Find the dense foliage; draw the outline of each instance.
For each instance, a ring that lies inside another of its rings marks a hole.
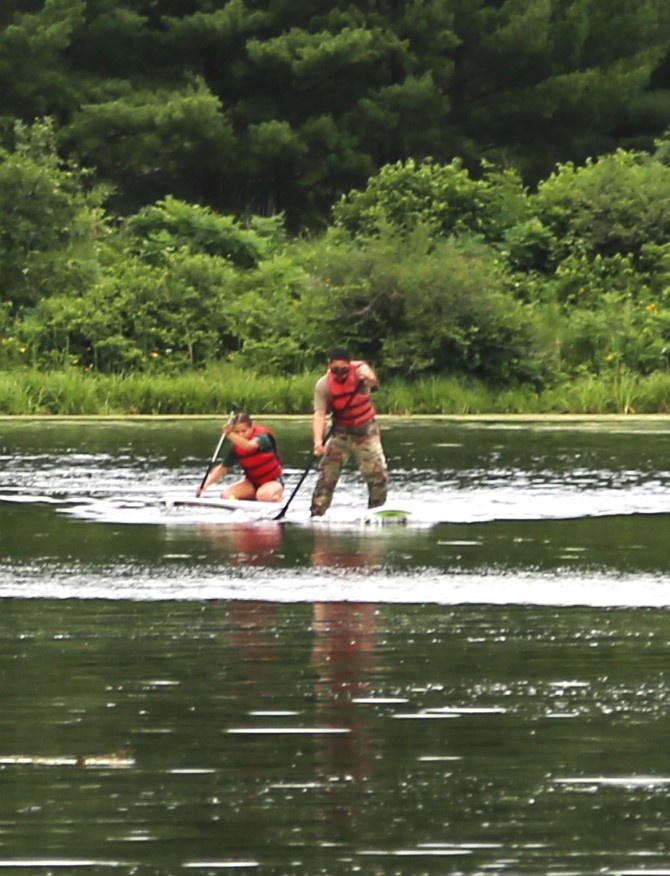
[[[0,353],[5,368],[25,362],[43,368],[73,366],[105,373],[178,371],[222,361],[272,374],[298,374],[320,366],[329,347],[344,343],[372,360],[390,376],[461,375],[498,387],[529,383],[537,389],[582,375],[626,371],[645,375],[668,367],[670,348],[670,168],[665,141],[654,155],[622,150],[580,166],[565,163],[530,193],[515,172],[489,167],[475,180],[456,159],[448,164],[404,162],[388,166],[336,205],[332,227],[314,238],[287,236],[281,217],[236,219],[170,196],[121,220],[105,211],[102,192],[83,171],[58,159],[50,125],[43,123],[17,130],[17,148],[0,155],[0,198],[10,206],[0,216],[0,275],[4,292]]]
[[[498,389],[528,386],[537,391],[593,376],[619,380],[668,370],[670,350],[670,141],[664,133],[670,124],[670,14],[665,0],[432,0],[424,2],[362,2],[342,8],[312,0],[306,3],[188,0],[122,3],[109,0],[11,0],[0,15],[0,368],[74,369],[112,375],[138,373],[174,375],[222,363],[271,375],[300,375],[321,367],[329,347],[344,344],[372,360],[388,379],[400,374],[418,381],[455,376]]]
[[[8,145],[14,122],[52,116],[61,153],[97,170],[100,179],[115,185],[113,207],[129,213],[169,195],[232,215],[286,213],[290,229],[329,223],[330,209],[337,196],[362,185],[384,165],[431,157],[442,165],[460,156],[469,171],[477,174],[481,160],[516,168],[528,184],[545,178],[559,162],[583,160],[619,148],[647,148],[670,124],[670,11],[667,0],[367,0],[346,4],[309,0],[223,0],[4,0],[0,14],[0,115]]]

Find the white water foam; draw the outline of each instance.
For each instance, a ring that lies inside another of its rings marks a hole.
[[[553,486],[517,485],[460,489],[453,487],[424,490],[407,490],[401,495],[391,495],[382,510],[406,511],[408,525],[422,527],[444,524],[461,524],[503,521],[553,520],[625,515],[670,513],[670,502],[665,485],[648,483],[616,489],[591,488],[581,489],[575,485]],[[172,526],[219,523],[223,525],[272,520],[283,509],[283,503],[277,503],[276,512],[265,507],[258,512],[248,508],[231,510],[194,506],[166,506],[160,492],[113,495],[98,498],[84,495],[59,498],[41,493],[17,493],[1,492],[0,501],[13,503],[57,505],[60,512],[77,518],[101,523]],[[365,508],[365,499],[360,490],[339,493],[324,518],[309,521],[309,488],[291,504],[283,518],[287,523],[324,525],[338,527],[369,525],[372,519]]]
[[[578,572],[568,567],[546,573],[530,570],[483,569],[477,572],[412,568],[405,573],[395,573],[386,569],[295,569],[259,567],[235,568],[222,564],[197,568],[189,563],[167,567],[120,565],[94,569],[72,565],[50,565],[47,570],[40,564],[6,564],[0,564],[0,598],[97,599],[151,602],[162,601],[250,600],[286,603],[350,602],[354,603],[464,605],[526,605],[568,607],[583,606],[603,608],[670,608],[670,596],[665,575],[635,573],[614,575],[605,572]]]

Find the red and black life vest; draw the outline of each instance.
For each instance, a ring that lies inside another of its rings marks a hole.
[[[245,450],[235,445],[234,451],[247,479],[256,487],[277,479],[281,476],[283,470],[278,456],[276,440],[272,432],[265,427],[253,425],[249,438],[252,442],[258,435],[265,434],[269,436],[274,449],[270,451],[262,451],[255,447],[249,450]]]
[[[352,427],[362,425],[375,417],[376,413],[371,401],[370,394],[357,390],[360,383],[355,370],[362,363],[358,361],[351,361],[348,376],[344,382],[338,382],[329,370],[327,374],[328,389],[330,407],[332,411],[334,424],[339,426]]]

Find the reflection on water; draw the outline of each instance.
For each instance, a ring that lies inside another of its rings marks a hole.
[[[231,638],[232,643],[242,665],[264,661],[271,661],[277,658],[276,649],[276,636],[275,629],[277,610],[275,605],[268,602],[246,601],[235,601],[230,604],[230,614],[233,632]]]
[[[255,523],[251,522],[238,522],[223,527],[220,523],[196,524],[195,531],[197,535],[216,555],[225,557],[228,562],[235,565],[245,565],[271,566],[279,560],[278,553],[281,547],[284,528],[280,523],[268,522]]]
[[[317,673],[315,692],[318,711],[324,724],[346,728],[349,733],[332,741],[331,745],[319,752],[319,768],[324,775],[341,780],[362,779],[370,775],[372,767],[370,729],[365,714],[356,704],[356,699],[371,692],[373,687],[376,622],[374,605],[361,603],[315,603],[313,611],[314,642],[312,652],[312,661]]]
[[[370,534],[363,537],[353,538],[335,534],[331,532],[318,530],[314,532],[313,547],[310,558],[311,563],[314,567],[327,569],[358,570],[356,571],[378,569],[382,566],[392,544],[391,540],[383,535]]]
[[[240,871],[282,876],[363,873],[406,876],[454,874],[646,874],[670,872],[666,817],[670,764],[666,743],[670,630],[667,583],[666,428],[554,428],[442,423],[389,429],[385,440],[397,484],[411,500],[439,506],[454,521],[425,528],[221,522],[209,514],[165,521],[152,503],[169,485],[199,482],[203,458],[193,447],[211,447],[204,425],[116,426],[87,430],[0,423],[0,453],[7,463],[0,476],[0,697],[0,869],[9,872],[159,873]],[[344,516],[364,499],[355,473],[337,488]],[[297,442],[281,441],[298,475],[304,466]],[[295,506],[304,511],[309,484]]]
[[[670,770],[665,743],[669,628],[665,612],[498,607],[375,606],[361,603],[324,604],[49,601],[16,600],[6,603],[0,642],[0,686],[4,707],[0,720],[0,858],[6,867],[88,867],[97,872],[175,872],[186,867],[208,872],[249,867],[269,874],[374,872],[410,874],[473,873],[557,873],[632,872],[642,859],[649,874],[667,869],[665,802]],[[109,759],[115,751],[126,759],[121,770]]]

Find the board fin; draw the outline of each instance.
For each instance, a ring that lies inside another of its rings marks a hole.
[[[375,525],[406,525],[409,521],[411,515],[408,511],[397,509],[384,509],[370,509],[364,517],[366,524]]]

